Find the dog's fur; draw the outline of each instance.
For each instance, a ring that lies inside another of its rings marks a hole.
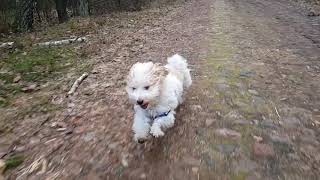
[[[182,103],[182,96],[185,89],[189,88],[192,83],[187,61],[181,56],[177,54],[168,58],[168,63],[165,67],[151,62],[143,63],[135,63],[132,67],[127,78],[127,85],[126,89],[130,100],[134,105],[135,114],[132,128],[134,132],[134,140],[137,141],[145,140],[150,133],[155,137],[165,136],[163,130],[171,127],[174,125],[175,117],[174,117],[177,106]],[[155,117],[165,112],[169,112],[168,115],[156,118]]]

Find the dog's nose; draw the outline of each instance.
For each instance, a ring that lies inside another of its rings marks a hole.
[[[146,141],[143,139],[139,139],[138,142],[140,144],[142,144]]]
[[[142,105],[143,104],[143,100],[138,100],[137,103],[138,105]]]

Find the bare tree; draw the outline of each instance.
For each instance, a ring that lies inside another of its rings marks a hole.
[[[88,0],[78,0],[79,5],[78,9],[79,13],[80,16],[85,17],[89,16],[89,7]]]
[[[67,8],[66,10],[67,6],[67,0],[55,0],[56,5],[56,9],[58,14],[59,23],[62,23],[67,21],[68,19]]]
[[[34,4],[34,0],[16,0],[17,9],[16,12],[15,21],[16,27],[18,31],[29,31],[32,29],[33,25],[33,18]]]

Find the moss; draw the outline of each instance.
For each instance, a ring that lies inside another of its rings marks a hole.
[[[22,156],[14,156],[12,157],[11,157],[5,161],[5,167],[6,165],[5,171],[9,170],[10,169],[16,168],[17,167],[21,164],[23,163],[24,159],[24,157]]]
[[[15,74],[21,74],[22,80],[29,81],[38,81],[43,79],[47,77],[53,77],[56,71],[60,71],[69,67],[74,63],[75,53],[71,48],[63,48],[35,48],[28,52],[15,52],[9,55],[9,58],[5,59],[6,64],[11,71]]]
[[[92,68],[92,65],[84,62],[82,58],[78,57],[77,53],[73,47],[60,47],[42,48],[38,47],[23,51],[17,50],[17,51],[10,53],[1,60],[0,67],[2,71],[0,74],[0,93],[0,107],[4,107],[9,105],[10,98],[21,92],[22,85],[20,84],[25,84],[27,82],[34,82],[41,83],[46,82],[50,80],[55,80],[60,78],[65,72],[69,72],[70,68],[74,68],[71,70],[77,75],[89,70]],[[14,79],[17,75],[21,76],[21,83],[13,83]]]
[[[248,175],[248,173],[244,172],[239,172],[239,173],[231,175],[230,179],[233,180],[245,180]]]

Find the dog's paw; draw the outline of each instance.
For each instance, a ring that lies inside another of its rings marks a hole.
[[[147,137],[144,137],[138,136],[136,133],[133,138],[134,141],[139,143],[142,144],[147,140]]]
[[[164,136],[164,133],[159,126],[152,126],[151,129],[150,133],[155,137],[157,138],[158,137]]]

